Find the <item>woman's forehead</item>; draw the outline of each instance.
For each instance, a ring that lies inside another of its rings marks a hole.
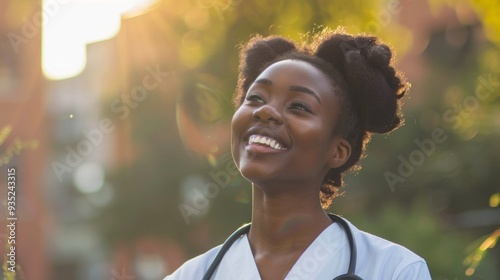
[[[273,84],[287,86],[291,84],[310,87],[319,92],[324,93],[331,94],[333,87],[332,82],[327,75],[318,68],[309,62],[298,59],[286,59],[274,63],[269,66],[258,76],[254,82],[255,83],[263,80]]]

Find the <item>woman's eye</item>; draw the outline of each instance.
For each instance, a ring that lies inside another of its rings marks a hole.
[[[251,94],[247,95],[245,99],[248,101],[259,102],[264,102],[264,101],[261,96],[260,96],[256,94]]]
[[[309,106],[301,102],[295,102],[291,104],[290,108],[292,109],[304,111],[311,113],[312,113],[312,111]]]

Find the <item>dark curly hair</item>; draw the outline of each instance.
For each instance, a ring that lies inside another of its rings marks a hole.
[[[237,90],[234,97],[234,103],[237,108],[241,105],[248,89],[262,71],[275,62],[287,59],[293,59],[305,61],[320,69],[331,81],[334,86],[333,90],[338,93],[343,103],[339,127],[331,128],[338,130],[351,145],[351,154],[347,161],[340,167],[330,169],[323,181],[320,191],[321,204],[324,209],[328,208],[333,198],[339,195],[339,190],[342,185],[342,174],[347,171],[360,169],[359,160],[365,156],[365,150],[372,133],[387,133],[402,125],[402,117],[400,111],[401,99],[409,87],[401,74],[396,72],[392,64],[392,51],[388,46],[380,42],[376,37],[363,35],[353,36],[340,31],[325,30],[313,36],[310,43],[298,46],[293,42],[279,36],[262,37],[256,35],[240,49],[240,63]]]

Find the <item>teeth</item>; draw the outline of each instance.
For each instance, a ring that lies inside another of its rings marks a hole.
[[[249,139],[249,144],[257,143],[266,145],[278,150],[281,150],[282,148],[281,144],[279,144],[276,140],[269,137],[256,135],[252,135]]]
[[[269,143],[271,144],[267,144],[270,146],[274,148],[275,148],[276,141],[274,140],[273,140]]]

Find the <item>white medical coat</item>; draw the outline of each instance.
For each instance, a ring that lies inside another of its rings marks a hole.
[[[348,222],[357,246],[357,253],[356,274],[365,280],[430,280],[431,277],[425,261],[420,257],[404,247],[368,233],[361,231]],[[350,252],[348,240],[344,230],[337,223],[333,223],[320,234],[302,254],[284,279],[289,280],[301,280],[305,279],[330,280],[348,271]],[[213,276],[211,280],[261,280],[246,233],[232,245],[225,255]],[[201,280],[215,257],[221,246],[217,246],[205,253],[188,261],[172,274],[163,280]]]

